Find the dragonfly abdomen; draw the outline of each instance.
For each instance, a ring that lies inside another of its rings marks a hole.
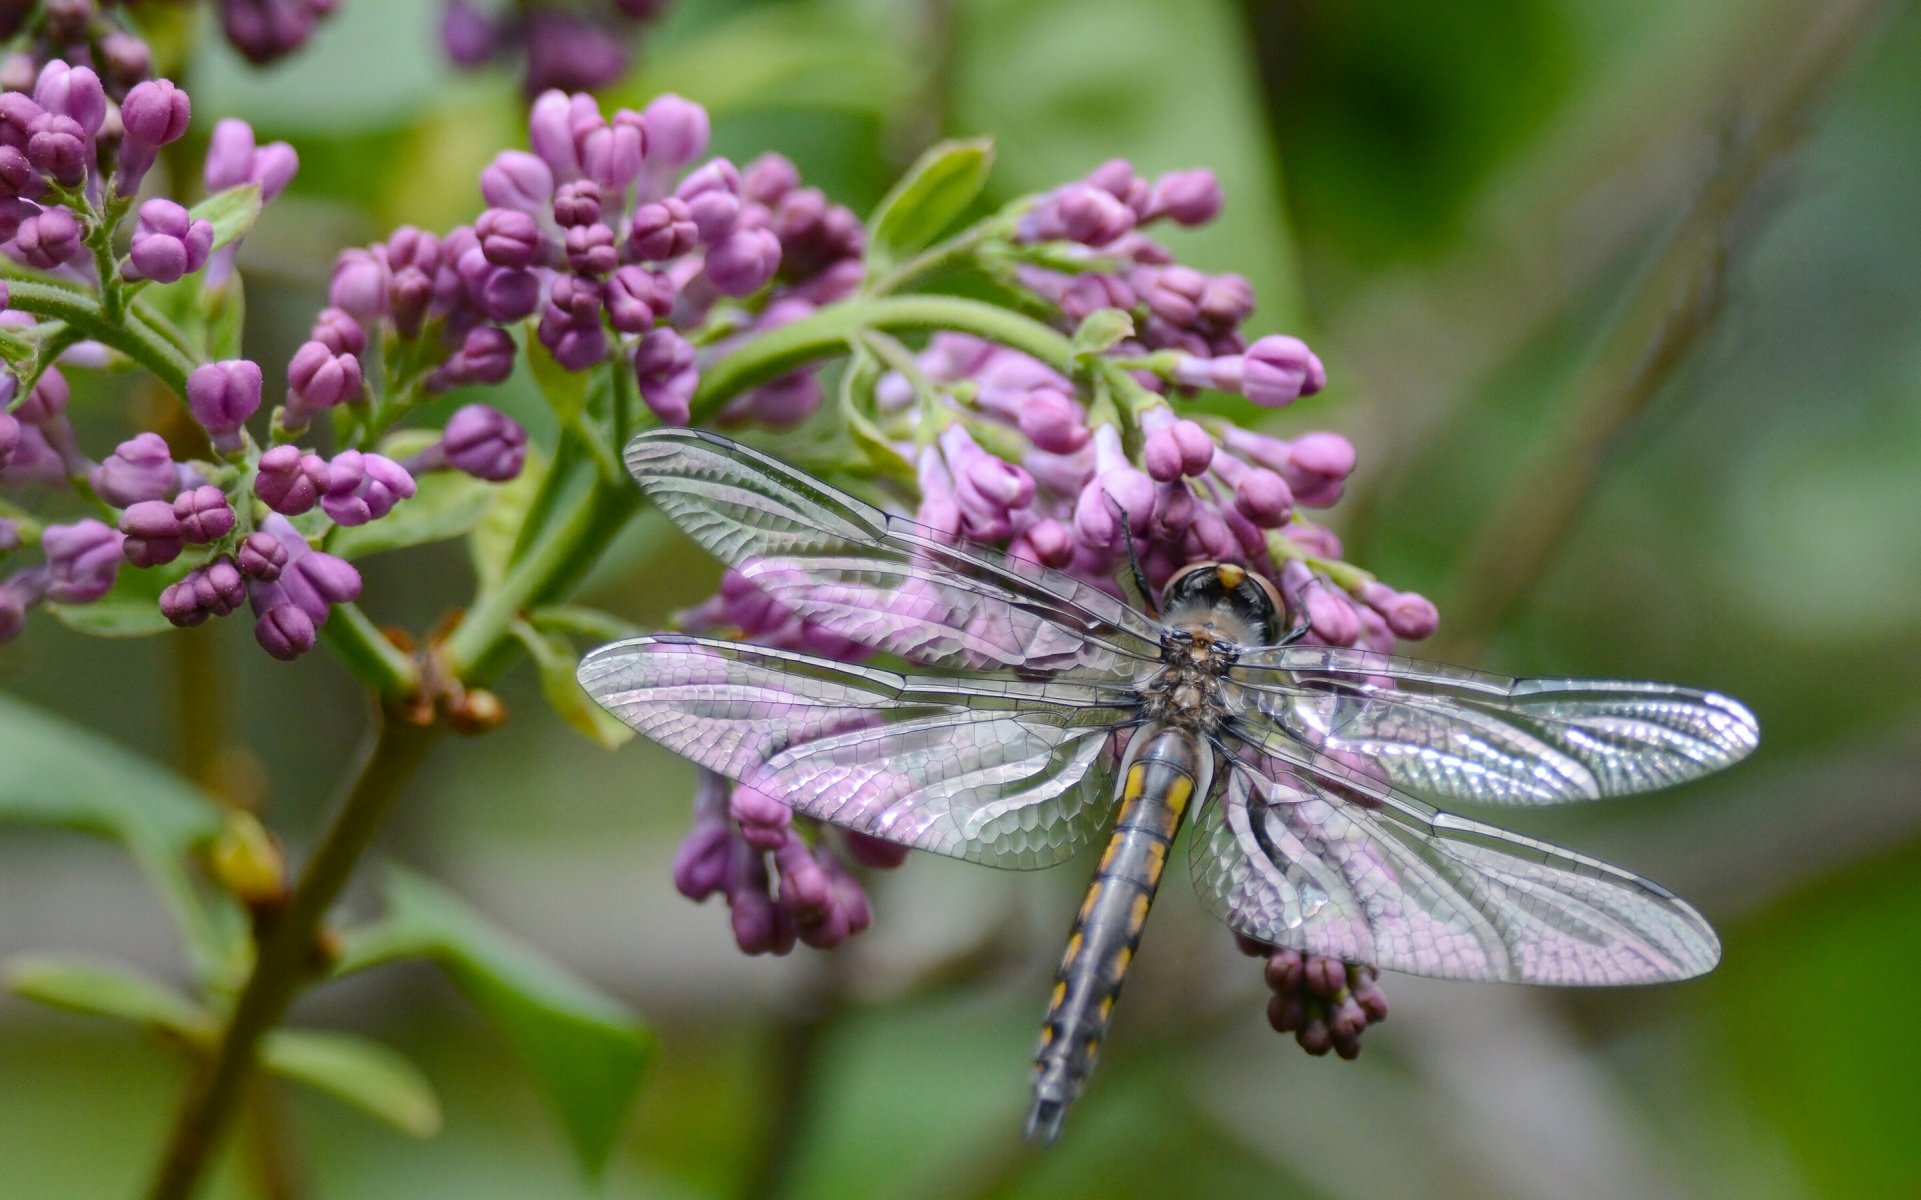
[[[1150,728],[1137,735],[1138,752],[1131,752],[1121,783],[1119,816],[1068,939],[1045,1021],[1036,1064],[1034,1099],[1027,1126],[1028,1136],[1051,1143],[1058,1134],[1065,1112],[1090,1074],[1167,861],[1173,839],[1197,790],[1204,788],[1207,776],[1205,752],[1191,735],[1174,729]]]

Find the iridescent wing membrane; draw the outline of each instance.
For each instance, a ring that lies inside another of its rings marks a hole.
[[[1157,669],[1162,626],[1109,595],[1066,576],[983,547],[955,544],[756,452],[698,430],[655,430],[629,443],[627,464],[654,502],[708,550],[802,617],[837,635],[956,676],[911,676],[728,642],[665,635],[613,644],[582,660],[581,682],[602,705],[665,746],[822,820],[919,848],[1000,867],[1035,868],[1065,860],[1100,834],[1112,812],[1106,782],[1117,738],[1140,720],[1137,684]],[[1698,975],[1719,957],[1714,934],[1695,911],[1657,885],[1592,859],[1438,810],[1429,802],[1531,806],[1623,794],[1690,779],[1739,759],[1755,745],[1755,722],[1738,704],[1707,692],[1609,681],[1521,681],[1350,650],[1278,645],[1246,650],[1223,685],[1231,716],[1217,735],[1221,785],[1189,835],[1193,875],[1205,903],[1233,928],[1273,944],[1423,975],[1552,983],[1627,983]]]

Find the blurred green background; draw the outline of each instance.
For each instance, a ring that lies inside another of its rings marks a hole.
[[[1357,1063],[1310,1059],[1265,1027],[1258,974],[1179,886],[1166,892],[1096,1079],[1059,1148],[1041,1156],[1017,1140],[1040,1007],[1085,872],[1001,875],[921,855],[876,886],[877,927],[838,955],[747,961],[732,950],[722,911],[675,895],[667,867],[686,818],[691,772],[643,744],[603,753],[552,718],[522,668],[504,691],[516,719],[496,735],[439,747],[385,846],[648,1017],[660,1050],[604,1186],[581,1181],[527,1066],[429,969],[386,970],[310,996],[302,1021],[364,1032],[412,1053],[442,1095],[446,1130],[419,1143],[307,1092],[271,1096],[286,1191],[261,1191],[253,1129],[214,1194],[385,1198],[674,1197],[1912,1197],[1921,1194],[1921,1039],[1907,1013],[1921,989],[1921,52],[1921,15],[1868,0],[1397,0],[919,0],[678,1],[617,98],[675,89],[712,106],[720,152],[783,151],[834,197],[865,213],[916,150],[941,134],[994,134],[1000,194],[1047,186],[1120,155],[1148,170],[1208,164],[1227,184],[1227,216],[1177,247],[1197,267],[1247,273],[1263,298],[1254,330],[1303,333],[1329,362],[1330,389],[1275,418],[1277,430],[1337,428],[1361,446],[1356,491],[1335,515],[1354,561],[1440,601],[1444,629],[1430,653],[1520,673],[1649,676],[1729,690],[1760,715],[1762,750],[1727,776],[1671,794],[1511,822],[1643,870],[1699,904],[1725,936],[1726,963],[1705,981],[1648,990],[1583,993],[1386,979],[1394,1014]],[[408,221],[443,228],[476,212],[478,166],[525,135],[514,77],[453,75],[437,57],[432,0],[348,0],[302,56],[256,75],[210,39],[188,78],[199,119],[240,114],[301,150],[301,177],[247,244],[250,352],[282,364],[322,298],[331,254]],[[243,621],[142,642],[89,641],[43,619],[0,655],[0,686],[164,763],[180,757],[183,721],[217,722],[266,789],[269,823],[296,840],[312,831],[365,721],[360,699],[323,653],[284,667],[252,650]],[[0,1199],[132,1196],[151,1164],[182,1071],[170,1053],[134,1032],[0,998]],[[0,953],[76,948],[180,976],[172,935],[121,852],[77,837],[10,830],[0,836]],[[715,568],[643,520],[587,589],[591,601],[648,626],[711,589]],[[377,619],[423,629],[470,590],[463,555],[453,548],[370,562],[366,607]],[[210,655],[222,686],[181,703],[182,662]]]

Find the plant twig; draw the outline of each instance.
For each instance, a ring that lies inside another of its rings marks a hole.
[[[211,1055],[198,1064],[147,1195],[152,1200],[186,1200],[194,1194],[222,1141],[251,1076],[260,1042],[282,1017],[303,987],[324,972],[325,964],[319,941],[323,920],[427,752],[436,732],[382,716],[338,811],[282,911],[267,924],[256,939],[256,959]]]

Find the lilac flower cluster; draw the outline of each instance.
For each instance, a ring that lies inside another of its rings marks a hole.
[[[1237,944],[1248,956],[1263,959],[1264,979],[1272,993],[1267,1008],[1268,1022],[1277,1033],[1293,1033],[1299,1045],[1309,1053],[1320,1057],[1332,1050],[1344,1059],[1353,1060],[1360,1052],[1362,1035],[1368,1027],[1387,1020],[1388,1000],[1377,984],[1378,972],[1375,968],[1274,947],[1237,934]]]
[[[90,604],[112,589],[121,565],[168,572],[158,611],[175,626],[190,626],[252,606],[257,641],[273,656],[289,660],[311,648],[332,607],[357,598],[362,582],[353,565],[322,549],[330,529],[378,521],[416,493],[418,472],[455,469],[492,482],[514,478],[525,459],[526,431],[486,405],[471,405],[454,414],[440,439],[402,464],[369,449],[347,446],[328,458],[293,441],[320,412],[342,405],[366,407],[357,355],[365,349],[365,333],[351,317],[330,309],[289,366],[287,399],[277,412],[274,442],[263,449],[246,428],[263,404],[266,380],[259,365],[245,358],[201,363],[186,377],[184,406],[205,435],[208,457],[182,460],[157,432],[137,432],[96,462],[81,449],[66,414],[70,390],[59,367],[47,365],[26,377],[0,373],[0,487],[68,488],[101,507],[107,518],[46,525],[10,517],[0,537],[6,551],[38,544],[42,559],[0,581],[0,642],[16,634],[35,603]],[[139,83],[119,103],[117,145],[95,144],[115,107],[91,69],[54,61],[41,70],[31,97],[14,91],[0,97],[0,174],[6,182],[2,253],[111,297],[204,272],[203,287],[218,290],[233,270],[233,244],[215,250],[212,225],[169,198],[147,198],[131,216],[127,253],[103,279],[94,256],[80,255],[85,231],[126,212],[159,147],[183,136],[192,110],[187,94],[164,79]],[[228,119],[213,130],[203,177],[209,192],[255,184],[270,202],[297,171],[297,156],[284,142],[261,146],[246,123]],[[475,350],[438,374],[438,378],[503,377],[504,369],[475,369]],[[84,342],[63,353],[69,364],[98,365],[105,352]],[[0,325],[32,335],[36,318],[9,310]]]
[[[598,0],[585,4],[562,4],[538,0],[518,0],[493,14],[468,0],[444,0],[440,28],[443,47],[451,62],[470,69],[498,61],[524,58],[524,88],[530,97],[551,89],[589,92],[618,80],[630,65],[633,32],[662,15],[668,0]]]
[[[44,64],[55,60],[97,71],[116,100],[150,77],[153,67],[152,50],[130,21],[126,6],[113,0],[9,0],[0,6],[0,37],[10,42],[13,49],[0,61],[0,85],[11,91],[27,91]],[[217,0],[222,31],[236,50],[258,66],[270,63],[304,46],[317,24],[338,6],[338,0]]]

